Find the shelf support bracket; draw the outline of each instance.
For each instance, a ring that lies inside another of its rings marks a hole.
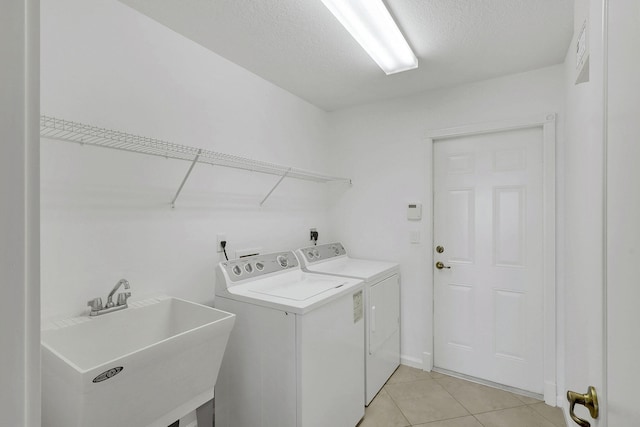
[[[273,187],[267,194],[260,203],[260,206],[263,206],[264,202],[268,199],[273,192],[281,183],[287,175],[291,172],[292,168],[290,167],[280,178],[276,184]]]
[[[195,165],[198,161],[202,151],[202,149],[199,149],[188,170],[177,191],[172,201],[171,202],[171,207],[175,209],[175,203],[181,192],[193,169]]]

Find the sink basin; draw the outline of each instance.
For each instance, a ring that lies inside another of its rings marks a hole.
[[[171,297],[163,297],[130,303],[130,308],[96,317],[80,317],[58,322],[42,331],[42,427],[165,427],[213,398],[215,384],[227,341],[236,316],[217,309]]]

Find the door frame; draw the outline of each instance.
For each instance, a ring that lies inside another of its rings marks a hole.
[[[459,137],[501,132],[520,129],[541,128],[543,132],[543,235],[543,293],[544,315],[543,340],[544,349],[543,353],[544,401],[551,406],[557,406],[559,399],[557,392],[557,363],[558,363],[556,338],[557,334],[556,287],[556,128],[556,113],[543,114],[524,118],[474,124],[429,131],[426,138],[427,149],[431,156],[430,162],[432,174],[431,179],[431,199],[433,200],[435,182],[433,177],[434,169],[433,151],[435,142]],[[430,371],[433,367],[433,354],[425,353],[424,369]],[[432,200],[431,225],[431,249],[436,243],[433,239],[435,205]],[[435,347],[434,343],[435,323],[434,311],[432,306],[431,343],[432,352]],[[432,273],[431,300],[435,305],[435,288]]]

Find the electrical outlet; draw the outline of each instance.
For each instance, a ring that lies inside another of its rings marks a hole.
[[[226,234],[217,234],[217,242],[216,247],[217,253],[222,253],[223,251],[221,244],[222,241],[227,241],[226,236]]]
[[[318,239],[318,233],[316,228],[311,228],[310,231],[310,240],[313,241],[317,241]]]

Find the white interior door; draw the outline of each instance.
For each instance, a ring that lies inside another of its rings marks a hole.
[[[640,81],[640,53],[637,42],[640,37],[640,3],[636,0],[608,1],[608,88],[607,213],[607,240],[606,244],[607,276],[607,380],[607,389],[601,392],[601,400],[609,414],[603,414],[606,425],[611,427],[640,425],[640,408],[636,395],[640,380],[640,371],[637,367],[640,348],[640,334],[637,328],[640,323],[640,311],[638,307],[640,296],[640,194],[638,187],[640,181],[640,146],[637,141],[640,130]]]
[[[445,268],[434,270],[434,367],[452,371],[540,394],[544,392],[543,362],[544,358],[543,197],[543,127],[537,127],[453,138],[434,142],[434,243],[444,248],[443,253],[435,253],[434,259],[445,264]]]

